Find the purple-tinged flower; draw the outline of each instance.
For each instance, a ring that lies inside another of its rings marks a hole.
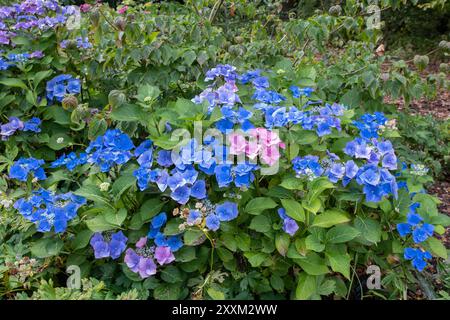
[[[169,150],[162,150],[158,152],[158,156],[157,161],[158,165],[162,166],[163,167],[169,167],[174,164],[171,158],[171,151]]]
[[[284,208],[280,208],[277,210],[278,214],[282,220],[284,220],[290,217],[288,215],[287,217],[286,210]]]
[[[190,210],[189,214],[187,218],[187,224],[191,226],[193,225],[200,224],[202,221],[202,215],[200,211],[196,210]]]
[[[165,225],[167,221],[167,214],[164,212],[162,212],[152,218],[151,223],[152,227],[158,229]]]
[[[23,157],[18,160],[10,167],[9,176],[12,179],[16,179],[20,181],[26,182],[28,177],[30,173],[38,180],[46,180],[46,175],[43,168],[41,166],[45,163],[44,160],[32,158],[23,158]]]
[[[250,70],[240,76],[239,79],[242,84],[246,84],[250,82],[252,80],[260,76],[261,70]]]
[[[234,66],[228,65],[224,65],[220,64],[210,70],[206,73],[205,81],[209,81],[214,80],[218,77],[222,76],[225,80],[225,81],[236,80],[238,76],[236,72],[236,68]]]
[[[41,127],[40,129],[41,121],[39,118],[35,117],[32,118],[24,123],[23,131],[31,131],[37,133],[41,132]]]
[[[411,207],[410,212],[407,217],[407,223],[401,223],[397,224],[397,229],[400,235],[400,236],[404,237],[412,233],[412,236],[415,243],[420,243],[426,240],[433,235],[434,230],[434,226],[430,224],[426,223],[422,223],[423,219],[420,215],[415,212],[416,205]]]
[[[209,214],[206,218],[205,220],[206,226],[209,230],[216,231],[220,228],[220,220],[218,216],[214,214]]]
[[[186,204],[189,200],[191,194],[191,190],[188,186],[184,185],[175,189],[175,190],[171,192],[170,197],[174,200],[181,204]]]
[[[409,248],[405,248],[404,253],[404,258],[407,260],[411,260],[412,266],[421,272],[426,266],[426,260],[428,260],[432,258],[431,254],[427,251],[422,251],[421,249],[408,247]]]
[[[96,259],[106,258],[110,256],[110,248],[108,244],[99,233],[95,234],[93,238],[92,237],[90,243],[94,251],[94,255]],[[99,239],[95,238],[96,235],[100,237]]]
[[[129,248],[126,251],[124,261],[129,268],[134,272],[138,272],[139,267],[139,263],[141,259],[141,258],[133,249]]]
[[[150,258],[145,258],[141,257],[138,264],[137,270],[141,278],[144,279],[156,274],[156,265],[152,259]]]
[[[154,257],[155,255],[155,258],[160,265],[168,264],[174,261],[176,259],[175,258],[172,252],[168,246],[159,247],[161,246],[157,247],[156,246]]]
[[[31,196],[27,198],[19,198],[14,204],[14,208],[18,210],[23,217],[36,225],[39,232],[49,232],[53,226],[56,233],[63,233],[67,227],[67,223],[75,217],[79,208],[86,203],[86,199],[82,197],[71,194],[73,193],[55,194],[54,192],[43,189],[38,190],[33,192]]]
[[[299,98],[302,96],[310,97],[312,93],[313,91],[314,93],[314,89],[310,87],[300,88],[296,86],[292,86],[288,89],[290,89],[294,98]]]
[[[386,153],[388,154],[384,155],[382,162],[382,166],[390,170],[396,170],[397,168],[397,158],[394,153]]]
[[[148,238],[146,237],[141,237],[136,244],[135,243],[136,248],[141,248],[145,247],[146,243],[147,245]]]
[[[265,89],[269,87],[269,82],[267,77],[259,76],[255,78],[252,81],[253,86],[257,89]]]
[[[217,215],[220,221],[230,221],[234,219],[238,216],[238,208],[237,204],[232,202],[227,201],[217,206],[216,207],[215,212]]]
[[[335,183],[339,180],[343,178],[346,170],[344,165],[343,165],[340,163],[333,163],[331,166],[330,170],[328,172],[328,177],[331,182]]]
[[[91,246],[93,249],[95,258],[98,259],[110,257],[113,259],[119,258],[121,254],[125,251],[128,238],[120,231],[112,234],[108,233],[106,237],[100,233],[94,233],[90,241]]]
[[[124,164],[130,160],[132,156],[131,150],[134,146],[128,135],[117,129],[110,129],[102,136],[98,136],[95,140],[91,142],[86,151],[88,154],[88,163],[93,163],[99,166],[102,172],[108,172],[112,166],[117,165]]]
[[[121,231],[118,232],[111,235],[111,241],[109,242],[110,254],[110,255],[112,259],[116,259],[125,251],[128,238]]]
[[[198,199],[202,199],[206,198],[206,185],[204,180],[198,180],[192,185],[191,190],[191,196]]]
[[[296,221],[290,218],[286,218],[283,222],[283,230],[287,233],[292,236],[296,233],[299,228],[299,227]]]

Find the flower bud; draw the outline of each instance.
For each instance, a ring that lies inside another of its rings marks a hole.
[[[342,10],[341,6],[339,5],[333,5],[335,6],[331,6],[329,10],[329,14],[333,16],[339,16],[341,14]]]
[[[122,91],[118,90],[113,90],[109,93],[108,97],[108,101],[109,103],[113,108],[121,105],[126,101],[126,97],[124,93]]]
[[[78,106],[78,101],[76,96],[72,95],[67,95],[62,101],[62,105],[64,109],[75,108]]]
[[[104,192],[108,191],[109,187],[110,187],[110,183],[108,182],[102,182],[99,186],[100,191]]]
[[[440,45],[438,45],[440,49],[442,49],[446,51],[450,50],[450,42],[443,40],[438,44]]]
[[[415,66],[421,71],[425,69],[425,68],[429,63],[429,57],[425,55],[421,56],[420,55],[416,55],[413,61]]]
[[[241,36],[236,36],[234,39],[235,43],[240,44],[244,42],[244,38]]]
[[[449,73],[450,72],[450,68],[449,64],[445,63],[441,63],[439,66],[439,68],[440,72],[447,73]]]

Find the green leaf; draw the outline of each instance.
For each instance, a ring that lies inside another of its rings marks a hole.
[[[339,246],[331,246],[327,247],[326,254],[330,265],[333,271],[341,273],[343,275],[348,279],[350,279],[350,265],[351,259],[349,255],[346,250],[345,245]]]
[[[198,229],[188,229],[184,234],[184,241],[185,245],[191,246],[199,244],[205,236],[204,235],[202,231]]]
[[[133,230],[137,230],[141,228],[143,224],[147,222],[157,214],[160,212],[165,203],[158,198],[153,198],[145,201],[141,206],[138,212],[133,215],[130,222],[129,228]],[[166,226],[166,227],[175,219],[170,220]],[[180,233],[177,225],[177,230],[176,234]]]
[[[280,276],[276,274],[272,274],[270,278],[270,283],[273,289],[278,290],[276,291],[282,292],[284,288],[284,282],[281,276]]]
[[[61,133],[57,133],[52,135],[48,143],[48,146],[54,150],[60,150],[67,147],[68,145],[72,144],[73,140],[72,138],[65,134]]]
[[[316,133],[311,131],[303,131],[302,129],[302,131],[295,133],[295,142],[300,145],[310,145],[314,143],[318,140],[318,137]]]
[[[295,220],[298,221],[304,222],[305,220],[305,213],[303,208],[300,203],[294,200],[288,199],[281,199],[282,206],[286,209],[286,214]]]
[[[234,252],[237,250],[237,242],[234,235],[230,233],[223,233],[221,237],[221,243],[230,250]]]
[[[328,267],[327,267],[325,262],[318,254],[313,252],[309,252],[306,256],[301,258],[295,259],[293,259],[304,271],[311,275],[318,275],[327,274],[329,271]]]
[[[321,252],[324,250],[325,246],[325,244],[321,243],[320,239],[314,234],[310,234],[312,235],[308,235],[305,240],[306,249],[311,250],[317,252]]]
[[[186,65],[191,66],[194,61],[195,61],[196,57],[196,55],[194,51],[190,50],[188,51],[187,51],[183,54],[183,58]]]
[[[74,251],[75,250],[82,249],[88,245],[91,237],[92,237],[93,233],[94,232],[88,229],[84,229],[84,230],[78,232],[74,239],[71,241],[71,245]]]
[[[284,233],[280,233],[276,235],[275,240],[275,246],[278,252],[283,256],[285,256],[288,250],[290,243],[290,237],[288,234]]]
[[[138,88],[138,92],[137,99],[143,102],[147,99],[154,100],[161,94],[161,92],[158,87],[147,84],[144,84]]]
[[[172,265],[170,265],[160,271],[160,275],[162,279],[163,280],[168,283],[177,283],[182,281],[183,280],[182,275],[179,269],[176,267]]]
[[[426,242],[430,248],[431,252],[437,256],[441,258],[446,259],[448,258],[447,250],[445,246],[443,245],[441,241],[436,238],[432,237],[429,237]]]
[[[165,226],[163,232],[166,236],[179,235],[177,234],[183,233],[181,232],[179,227],[182,222],[183,224],[183,220],[180,218],[173,218],[168,221]]]
[[[197,115],[199,115],[203,113],[203,106],[200,104],[196,104],[194,103],[190,100],[182,98],[178,98],[174,106],[174,108],[179,115],[180,115],[180,119],[195,119]]]
[[[290,176],[283,179],[280,185],[282,187],[289,190],[302,190],[303,188],[303,184],[301,180],[295,177]]]
[[[9,87],[15,87],[23,89],[27,89],[27,87],[25,83],[21,80],[16,78],[5,78],[0,80],[0,84],[2,84]]]
[[[353,239],[359,235],[360,235],[360,231],[355,228],[352,227],[347,225],[339,225],[330,229],[327,233],[326,237],[326,241],[330,243],[342,243],[347,242]]]
[[[256,197],[247,203],[246,208],[245,206],[245,211],[250,214],[257,215],[261,213],[265,210],[268,209],[272,209],[276,207],[277,207],[277,203],[270,198],[266,197]]]
[[[175,147],[181,142],[170,135],[161,135],[163,136],[156,137],[152,137],[153,143],[157,146],[163,149],[167,150],[171,150]]]
[[[45,71],[40,71],[35,73],[32,79],[34,87],[36,89],[40,82],[51,75],[53,71],[51,70],[47,70]]]
[[[196,250],[194,247],[184,246],[182,248],[175,253],[176,259],[177,261],[182,262],[188,262],[194,260],[196,257]]]
[[[322,205],[321,199],[317,198],[316,199],[310,202],[306,201],[302,201],[302,204],[303,208],[312,213],[315,214],[321,209]]]
[[[144,223],[148,222],[152,218],[159,213],[164,205],[164,201],[163,203],[159,198],[151,198],[153,199],[146,200],[141,206],[138,212],[137,213],[142,219]]]
[[[125,175],[121,175],[113,184],[112,189],[112,193],[113,193],[116,200],[117,201],[125,191],[136,184],[136,179],[132,174],[129,174]]]
[[[335,187],[335,185],[329,181],[330,180],[326,177],[321,177],[311,182],[310,189],[311,190],[309,194],[308,194],[310,202],[314,201],[321,193],[328,189],[336,188]]]
[[[436,225],[441,225],[445,227],[449,226],[450,224],[450,217],[444,214],[439,214],[436,216],[434,216],[430,218],[430,223]]]
[[[337,224],[344,223],[350,221],[350,219],[349,215],[345,212],[338,209],[332,209],[324,212],[316,216],[314,219],[312,226],[320,227],[324,228],[328,228]]]
[[[221,291],[215,289],[211,287],[210,286],[207,290],[208,295],[214,300],[224,300],[225,298],[225,294]]]
[[[183,288],[178,284],[170,284],[164,283],[155,288],[154,292],[153,292],[155,300],[177,300],[179,297],[181,292],[181,288]]]
[[[379,222],[375,220],[368,218],[357,217],[354,222],[354,226],[360,233],[363,238],[367,241],[373,243],[378,243],[381,239],[381,227]]]
[[[227,262],[233,260],[233,254],[227,249],[223,247],[219,247],[216,249],[219,257],[222,261]]]
[[[107,128],[107,124],[106,120],[102,118],[100,118],[102,119],[94,118],[90,121],[89,125],[88,134],[88,139],[93,140],[98,136],[102,135],[106,132]]]
[[[42,238],[33,243],[33,244],[30,249],[33,256],[39,258],[45,258],[53,256],[56,256],[60,251],[64,245],[63,241],[61,239],[57,238]]]
[[[111,230],[116,228],[118,227],[112,224],[107,221],[104,214],[100,214],[93,218],[85,221],[88,228],[94,232],[101,232]]]
[[[316,291],[317,289],[317,285],[316,276],[310,275],[304,272],[303,272],[299,274],[299,276],[296,291],[296,298],[300,300],[306,300],[312,296]]]
[[[334,292],[336,289],[336,282],[333,280],[329,279],[321,283],[320,286],[317,291],[318,294],[321,295],[327,296]]]
[[[251,239],[249,235],[245,233],[237,233],[236,238],[235,237],[237,246],[240,250],[245,252],[250,250]]]
[[[124,208],[122,208],[117,211],[118,212],[109,211],[105,212],[105,218],[106,222],[116,226],[121,226],[127,216],[127,210]]]
[[[243,254],[248,260],[252,267],[258,267],[263,264],[263,262],[267,260],[269,257],[269,255],[265,253],[259,252],[247,252]]]
[[[270,219],[263,215],[260,215],[253,218],[249,226],[249,230],[250,229],[263,233],[267,232],[271,230],[271,223]]]
[[[148,116],[148,114],[140,107],[136,105],[125,103],[114,109],[113,110],[110,114],[110,118],[113,120],[118,121],[122,121],[131,122],[135,121],[140,122],[142,123]]]
[[[91,200],[97,203],[106,205],[113,209],[115,209],[110,202],[110,200],[103,195],[98,186],[90,184],[86,184],[74,192],[76,195],[84,197],[89,200]]]

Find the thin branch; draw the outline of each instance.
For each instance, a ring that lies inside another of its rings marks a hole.
[[[218,0],[214,5],[212,9],[211,13],[208,20],[209,20],[210,23],[212,23],[216,16],[218,11],[222,5],[224,1],[225,0]]]

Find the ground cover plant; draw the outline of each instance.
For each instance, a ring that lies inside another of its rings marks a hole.
[[[420,98],[432,100],[448,90],[448,41],[440,40],[431,50],[442,62],[438,70],[423,74],[430,57],[423,52],[412,59],[393,57],[384,52],[382,30],[370,27],[358,4],[335,5],[304,17],[280,2],[217,1],[92,3],[74,3],[49,0],[27,0],[20,3],[6,2],[0,9],[0,124],[0,294],[3,299],[413,299],[420,288],[428,298],[448,298],[448,254],[446,233],[450,218],[438,210],[441,200],[426,191],[436,177],[448,174],[448,119],[438,121],[411,114],[409,105]],[[379,286],[370,286],[368,270],[380,270]],[[383,1],[384,10],[404,9],[401,1]],[[386,98],[402,100],[404,112]]]

